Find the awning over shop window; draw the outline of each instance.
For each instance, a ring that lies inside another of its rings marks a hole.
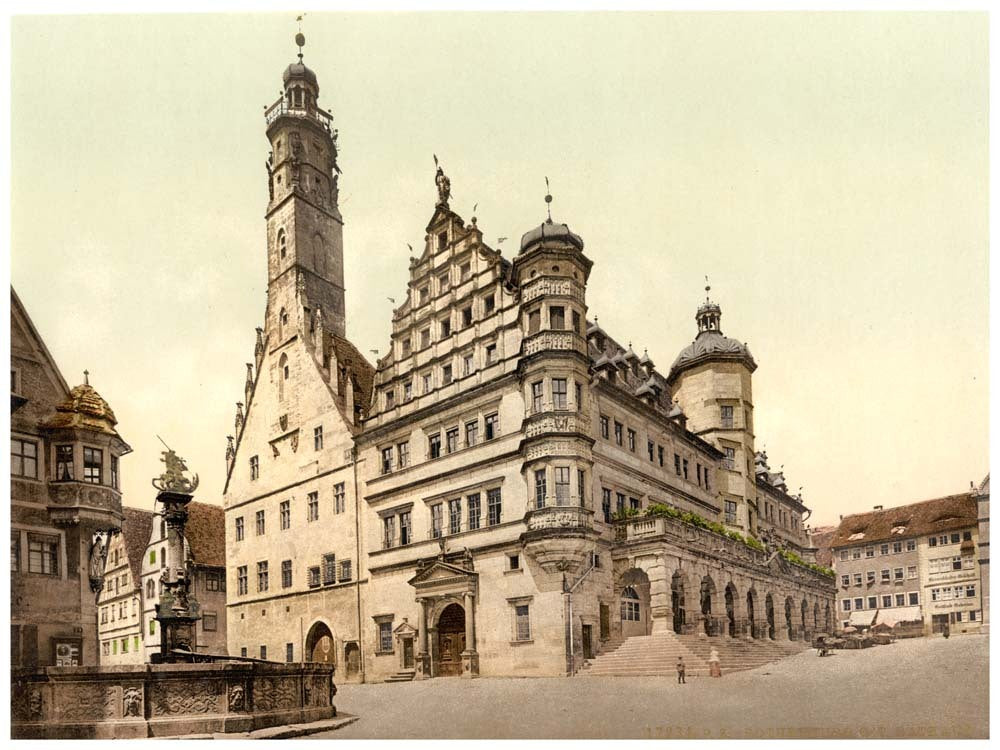
[[[871,625],[876,613],[870,610],[868,611],[852,611],[850,615],[849,621],[852,626],[859,627],[868,627]]]
[[[906,607],[897,607],[880,610],[878,614],[878,622],[893,626],[897,623],[902,622],[916,621],[922,619],[921,608],[918,606],[910,606]]]

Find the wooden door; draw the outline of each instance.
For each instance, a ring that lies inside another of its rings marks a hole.
[[[601,641],[610,639],[610,607],[605,604],[600,604],[599,608],[600,616],[599,629],[600,627],[600,637]]]
[[[582,637],[583,653],[584,659],[593,659],[592,636],[592,626],[588,624],[584,624],[582,627]]]
[[[414,668],[414,657],[413,638],[407,638],[402,640],[403,646],[403,665],[404,669],[410,669]]]

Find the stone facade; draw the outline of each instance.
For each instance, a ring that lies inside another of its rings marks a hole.
[[[337,178],[335,132],[310,107],[318,90],[314,73],[298,64],[285,71],[286,95],[267,112],[270,144],[268,230],[269,302],[227,450],[226,523],[230,654],[342,663],[342,678],[376,680],[447,675],[557,675],[571,673],[616,638],[660,629],[703,630],[741,637],[800,638],[829,624],[834,591],[830,577],[779,553],[778,545],[798,554],[808,549],[802,502],[769,481],[760,490],[754,462],[751,375],[756,365],[745,346],[720,336],[720,307],[709,301],[698,310],[699,336],[663,377],[650,358],[620,344],[588,316],[586,292],[592,266],[579,236],[550,219],[525,234],[513,261],[487,245],[474,217],[468,223],[449,207],[450,181],[439,166],[437,199],[426,227],[423,248],[410,259],[406,295],[393,313],[389,351],[372,367],[349,342],[341,317],[343,256],[336,191],[318,207],[301,176],[292,186],[282,147],[298,138],[324,186]],[[767,548],[757,540],[761,492],[798,514]],[[325,261],[300,251],[304,216],[323,225]],[[289,274],[305,281],[289,286]]]
[[[96,594],[102,588],[106,535],[121,526],[122,510],[119,477],[119,459],[131,450],[116,432],[114,412],[88,382],[70,389],[16,294],[11,289],[11,610],[12,662],[14,666],[59,665],[92,665],[98,662]]]
[[[854,515],[843,518],[830,543],[838,585],[837,620],[843,626],[867,627],[879,622],[901,628],[909,634],[931,634],[941,632],[946,622],[953,633],[979,631],[983,618],[982,587],[977,556],[978,527],[976,496],[974,492]]]
[[[146,661],[143,640],[143,593],[141,583],[141,564],[144,547],[153,524],[153,513],[124,506],[124,518],[121,529],[110,536],[104,570],[104,585],[98,596],[98,637],[100,650],[99,663],[103,666],[126,664],[141,664]]]

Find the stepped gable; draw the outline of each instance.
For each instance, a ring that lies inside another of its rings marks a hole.
[[[225,552],[225,530],[224,509],[218,505],[194,501],[187,506],[189,514],[185,532],[193,560],[196,564],[204,566],[224,567],[226,563]]]
[[[843,518],[830,543],[831,548],[869,543],[873,542],[928,535],[975,526],[978,522],[976,496],[972,491],[881,510],[852,515]]]
[[[154,517],[152,512],[128,506],[123,506],[123,512],[124,516],[121,531],[124,536],[125,547],[130,569],[132,581],[138,583],[141,579],[143,557],[151,535]]]

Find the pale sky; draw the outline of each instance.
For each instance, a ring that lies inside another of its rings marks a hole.
[[[726,335],[748,342],[759,366],[753,378],[757,442],[813,510],[812,525],[835,523],[840,515],[963,491],[988,472],[988,23],[986,14],[894,13],[814,14],[357,14],[308,14],[304,60],[319,76],[321,106],[332,109],[340,133],[348,334],[361,351],[388,348],[391,302],[405,297],[410,242],[419,249],[436,198],[432,154],[437,153],[452,183],[452,207],[469,220],[473,203],[487,240],[511,258],[521,235],[544,219],[545,175],[552,183],[553,215],[583,237],[594,266],[588,288],[589,309],[613,337],[649,354],[663,373],[697,332],[693,317],[708,273]],[[12,282],[70,385],[82,382],[84,369],[118,415],[120,433],[135,451],[121,462],[125,504],[151,508],[163,436],[201,477],[198,500],[221,503],[226,443],[265,306],[266,141],[262,110],[279,96],[283,68],[296,58],[294,13],[257,15],[22,17],[12,19]]]

